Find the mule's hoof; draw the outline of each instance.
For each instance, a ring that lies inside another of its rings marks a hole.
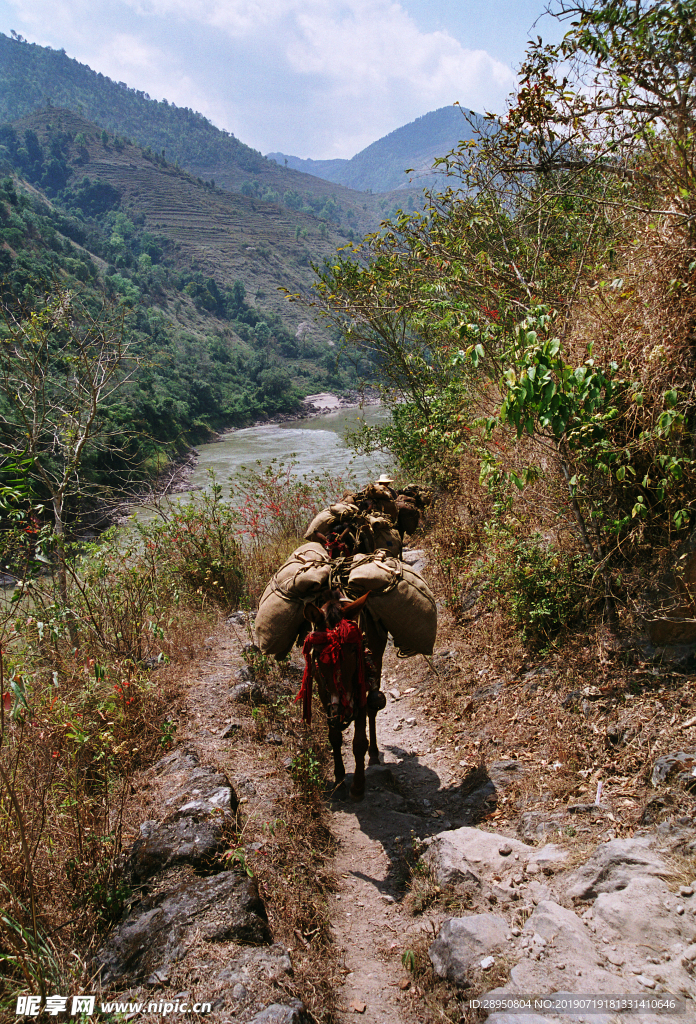
[[[344,780],[331,788],[326,794],[330,800],[343,801],[348,800],[348,788]]]
[[[359,802],[363,800],[365,794],[365,790],[357,791],[351,787],[350,792],[350,798],[352,802]]]
[[[369,757],[368,764],[369,766],[380,765],[381,763],[379,754]]]
[[[380,690],[371,690],[367,696],[367,706],[368,710],[377,712],[385,708],[387,703],[385,694]]]

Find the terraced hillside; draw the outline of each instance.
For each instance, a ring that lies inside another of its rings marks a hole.
[[[294,329],[307,318],[307,312],[286,300],[280,288],[296,291],[309,287],[313,277],[311,262],[330,256],[346,240],[325,222],[300,211],[211,186],[133,145],[109,138],[105,143],[98,127],[71,111],[53,110],[21,119],[13,125],[18,137],[33,131],[43,146],[63,137],[70,176],[68,186],[79,186],[85,182],[106,184],[118,194],[120,209],[168,244],[168,255],[175,265],[198,270],[222,284],[242,280],[248,295],[279,315]]]
[[[359,236],[377,229],[381,220],[408,201],[403,192],[373,196],[273,162],[192,110],[150,99],[145,93],[113,81],[58,51],[10,38],[0,33],[0,121],[17,121],[49,106],[78,112],[102,129],[127,137],[160,155],[164,150],[167,160],[206,180],[214,179],[220,187],[261,197],[275,194],[275,201],[292,208],[309,207],[349,233]],[[411,203],[421,203],[421,185],[411,190]]]

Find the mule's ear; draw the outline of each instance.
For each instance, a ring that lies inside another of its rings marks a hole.
[[[343,606],[341,610],[342,612],[343,618],[356,619],[370,595],[370,591],[367,591],[366,593],[356,600],[347,605]]]
[[[324,623],[324,617],[319,608],[311,603],[304,606],[304,616],[306,620],[315,625]]]

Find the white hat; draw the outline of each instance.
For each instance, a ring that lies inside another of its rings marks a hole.
[[[393,483],[393,479],[388,474],[384,473],[380,475],[380,476],[376,482],[379,484],[389,484]]]

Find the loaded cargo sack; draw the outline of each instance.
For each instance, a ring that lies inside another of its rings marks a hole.
[[[372,592],[365,610],[390,633],[401,657],[416,654],[430,655],[433,651],[437,630],[437,610],[434,596],[420,574],[410,566],[381,552],[371,555],[357,555],[343,561],[337,569],[332,571],[331,583],[342,585],[347,595],[354,600],[367,591]]]
[[[262,653],[276,656],[279,660],[289,653],[304,622],[304,606],[327,589],[331,567],[329,556],[323,546],[316,542],[308,542],[299,547],[276,573],[267,586],[262,596],[255,622],[257,642]]]
[[[397,521],[399,534],[402,538],[405,534],[412,535],[418,527],[420,519],[419,510],[415,500],[401,494],[397,497],[396,504],[398,515]]]
[[[305,539],[311,540],[317,533],[325,536],[338,525],[352,521],[358,513],[357,506],[347,502],[338,502],[317,514],[308,527],[304,535]]]
[[[365,540],[361,545],[365,550],[376,552],[383,549],[389,554],[397,558],[401,556],[402,546],[401,537],[387,517],[368,515],[367,520],[369,527],[369,531],[363,531],[366,535]]]

